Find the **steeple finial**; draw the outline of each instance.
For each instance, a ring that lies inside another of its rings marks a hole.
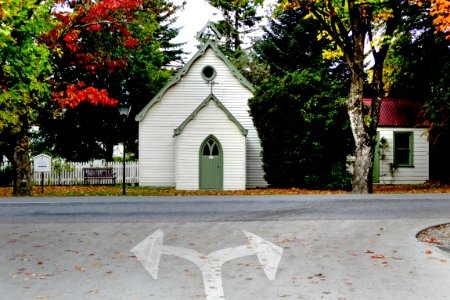
[[[211,21],[208,21],[206,25],[197,33],[196,38],[202,43],[208,40],[217,41],[221,39],[222,35],[217,29]]]

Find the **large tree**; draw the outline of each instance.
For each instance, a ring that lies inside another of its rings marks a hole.
[[[233,1],[223,0],[207,0],[211,5],[219,9],[222,13],[223,19],[216,24],[218,29],[225,38],[225,49],[228,55],[234,52],[238,52],[233,56],[237,56],[241,54],[241,46],[243,42],[243,38],[250,33],[255,31],[258,24],[261,21],[262,17],[258,15],[258,11],[257,10],[260,5],[258,1],[250,0],[237,0]]]
[[[309,12],[308,17],[313,19],[322,31],[321,37],[329,40],[330,50],[323,53],[327,56],[339,55],[343,57],[350,71],[350,85],[347,103],[347,109],[349,116],[355,144],[355,159],[352,184],[352,192],[357,193],[372,193],[372,180],[374,148],[382,98],[384,94],[383,81],[383,72],[384,62],[393,36],[403,12],[411,4],[407,1],[393,0],[364,0],[360,1],[350,0],[317,0],[313,1],[301,0],[282,0],[278,7],[282,10],[297,9]],[[372,101],[370,106],[366,107],[363,103],[364,83],[365,73],[369,69],[371,74],[370,88]],[[367,56],[371,57],[372,62],[370,68],[364,63]]]
[[[113,12],[118,15],[108,22],[102,21],[99,26],[92,27],[91,17],[81,19],[73,28],[78,37],[76,43],[63,41],[62,46],[64,50],[61,55],[55,57],[56,75],[59,79],[59,91],[56,96],[63,95],[67,84],[82,89],[87,81],[91,87],[107,91],[110,96],[120,101],[127,101],[132,107],[128,120],[133,119],[135,113],[139,111],[170,77],[171,73],[167,66],[180,58],[182,51],[170,41],[179,31],[172,28],[173,22],[172,18],[175,7],[171,4],[162,2],[157,5],[144,2],[144,6],[134,10],[134,17],[127,21],[127,25],[117,24],[119,18],[127,18],[127,7],[120,7]],[[112,160],[113,146],[121,142],[125,131],[127,150],[136,153],[137,128],[135,122],[127,122],[125,129],[117,110],[86,102],[57,116],[43,115],[35,151],[44,151],[74,161],[85,161],[93,159],[101,159]],[[77,18],[76,14],[63,12],[58,15],[60,19]],[[81,9],[74,6],[75,11]],[[126,41],[121,45],[120,40]],[[81,3],[77,6],[85,7]]]
[[[237,0],[233,1],[223,0],[208,0],[209,3],[221,11],[222,19],[213,24],[222,36],[219,46],[224,53],[243,75],[253,84],[257,84],[268,75],[266,66],[259,64],[250,44],[255,42],[255,32],[260,29],[261,22],[263,18],[261,11],[263,6],[261,1],[255,0]]]
[[[290,73],[281,77],[273,76],[258,87],[254,97],[250,101],[252,116],[260,138],[263,149],[263,166],[267,182],[274,187],[295,187],[319,189],[348,189],[352,182],[346,168],[347,156],[352,150],[351,134],[348,125],[348,117],[345,110],[345,97],[343,97],[343,83],[330,76],[326,69],[312,69],[308,68]]]
[[[314,38],[321,32],[310,19],[305,19],[305,12],[297,10],[284,12],[276,19],[272,19],[264,30],[262,38],[253,46],[260,63],[268,64],[269,74],[256,88],[255,97],[249,101],[252,114],[263,148],[263,165],[267,181],[271,186],[284,187],[297,187],[321,189],[348,189],[352,180],[346,169],[347,155],[353,151],[348,119],[345,108],[345,94],[348,87],[347,71],[343,62],[323,60],[321,51],[327,45],[326,41]]]
[[[31,191],[31,175],[29,157],[30,138],[28,133],[30,128],[34,123],[41,110],[42,104],[50,99],[50,85],[47,79],[52,75],[51,50],[40,38],[41,32],[48,32],[55,22],[51,15],[52,2],[48,1],[16,1],[10,0],[0,3],[0,91],[0,129],[2,148],[10,147],[4,152],[12,162],[16,172],[14,191],[15,195],[29,195]]]
[[[116,77],[127,79],[126,73],[121,72],[128,64],[133,53],[144,43],[154,38],[154,33],[159,27],[157,19],[165,5],[164,1],[131,0],[121,1],[115,0],[93,1],[29,1],[3,1],[0,7],[0,16],[2,20],[0,31],[0,41],[2,48],[0,55],[1,62],[0,81],[2,92],[0,99],[0,112],[4,117],[0,123],[2,132],[14,146],[14,162],[17,173],[14,191],[15,195],[31,195],[31,173],[29,157],[30,142],[29,130],[43,112],[51,111],[54,116],[76,107],[85,102],[95,105],[115,106],[118,102],[118,95],[125,92],[116,80],[112,85],[101,74],[110,74],[109,79]],[[90,44],[83,43],[89,35],[94,43]]]
[[[408,10],[400,21],[398,30],[389,50],[385,63],[384,71],[385,83],[385,90],[389,97],[394,97],[411,98],[425,102],[434,97],[442,96],[433,94],[442,91],[439,81],[448,79],[448,73],[450,66],[449,58],[450,52],[450,41],[446,40],[445,34],[436,31],[433,22],[433,18],[428,12],[430,9],[430,2]]]

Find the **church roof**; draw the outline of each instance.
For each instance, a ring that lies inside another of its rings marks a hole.
[[[211,39],[211,37],[214,39],[220,40],[222,37],[222,35],[218,29],[217,31],[217,29],[211,21],[208,21],[206,25],[197,33],[196,38],[200,41],[202,41],[206,39]]]
[[[234,77],[236,77],[243,86],[247,88],[252,92],[255,90],[253,86],[238,70],[226,57],[213,40],[207,40],[200,48],[197,52],[189,61],[185,66],[181,68],[163,88],[157,93],[141,111],[137,114],[135,120],[139,122],[139,121],[143,120],[145,116],[152,106],[159,102],[167,90],[171,87],[178,83],[181,79],[189,70],[194,62],[200,57],[205,54],[210,47],[218,57],[222,59]]]
[[[179,127],[174,130],[174,136],[176,136],[182,133],[185,128],[189,123],[190,122],[195,119],[198,114],[203,108],[207,106],[210,101],[213,101],[216,105],[219,108],[227,115],[228,119],[232,121],[237,126],[241,133],[245,136],[247,136],[248,132],[248,130],[243,127],[240,123],[228,110],[220,101],[220,100],[211,93],[197,108],[193,111]]]

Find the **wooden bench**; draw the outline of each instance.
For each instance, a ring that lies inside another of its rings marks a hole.
[[[102,168],[99,167],[95,168],[83,168],[84,185],[89,185],[90,183],[99,184],[107,184],[109,183],[115,185],[116,181],[116,173],[114,173],[112,168]]]

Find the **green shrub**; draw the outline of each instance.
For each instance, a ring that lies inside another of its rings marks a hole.
[[[12,167],[12,166],[9,165],[5,167],[2,167],[0,164],[0,186],[3,187],[8,187],[13,185],[14,175],[14,171]]]

